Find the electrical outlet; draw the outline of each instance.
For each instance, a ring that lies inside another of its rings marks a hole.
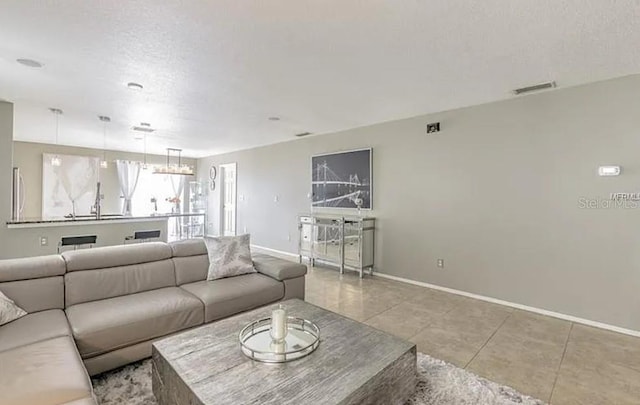
[[[248,233],[248,231],[247,226],[244,226],[243,228],[243,232],[244,234]]]
[[[40,246],[48,246],[48,237],[45,236],[41,236],[40,239]]]
[[[243,194],[240,194],[238,198],[240,202],[244,202],[245,198]]]
[[[287,241],[291,241],[291,235],[290,232],[287,236]]]
[[[277,195],[274,196],[274,201],[275,203],[279,202],[279,196]]]
[[[437,267],[440,268],[444,268],[444,259],[437,259]]]

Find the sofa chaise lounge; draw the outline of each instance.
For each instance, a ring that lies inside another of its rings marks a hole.
[[[4,405],[78,405],[95,404],[89,377],[151,356],[151,342],[175,333],[271,303],[292,298],[304,298],[306,266],[261,254],[253,254],[255,273],[210,281],[206,280],[209,263],[205,244],[200,238],[167,244],[160,242],[70,251],[58,255],[0,261],[0,290],[29,314],[0,327],[0,403]]]

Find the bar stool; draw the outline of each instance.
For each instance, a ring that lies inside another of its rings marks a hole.
[[[76,236],[62,237],[57,247],[57,254],[61,253],[63,247],[73,246],[73,250],[77,250],[78,247],[88,245],[89,248],[93,247],[93,246],[97,241],[97,235],[85,235],[83,236]]]
[[[161,230],[150,230],[148,231],[136,231],[133,236],[129,236],[125,237],[124,244],[127,244],[127,242],[132,240],[137,241],[140,243],[146,243],[152,239],[156,239],[160,238],[161,234]]]

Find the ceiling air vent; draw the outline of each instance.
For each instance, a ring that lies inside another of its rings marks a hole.
[[[552,82],[548,82],[534,85],[513,90],[514,95],[519,95],[532,92],[539,91],[547,89],[555,88],[556,86],[556,82],[554,81],[550,81]]]
[[[155,131],[156,130],[152,128],[147,126],[134,126],[133,125],[132,130],[137,131],[148,133],[151,133]]]
[[[295,134],[295,137],[303,137],[308,136],[312,134],[311,132],[303,132],[301,133]]]

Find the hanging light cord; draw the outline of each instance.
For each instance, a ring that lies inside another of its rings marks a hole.
[[[61,114],[56,113],[56,134],[55,138],[56,146],[58,145],[58,141],[59,127],[59,115]]]
[[[107,162],[106,161],[106,123],[107,125],[106,119],[103,123],[103,161]]]

